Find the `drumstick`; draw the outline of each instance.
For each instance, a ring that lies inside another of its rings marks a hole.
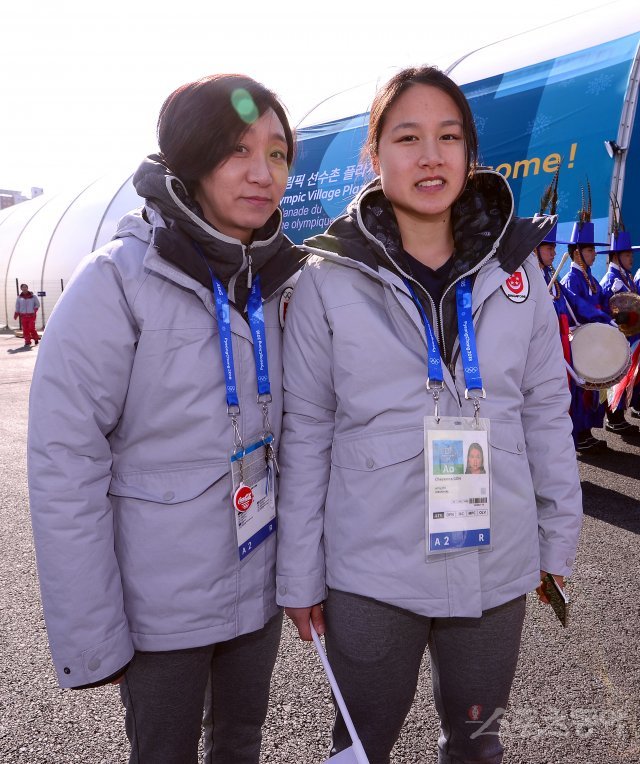
[[[548,285],[548,291],[551,292],[552,287],[558,276],[566,260],[569,256],[568,250],[563,256],[558,267],[554,273]]]
[[[569,374],[575,381],[579,386],[585,386],[585,380],[579,376],[578,376],[569,363],[565,360],[566,369]]]

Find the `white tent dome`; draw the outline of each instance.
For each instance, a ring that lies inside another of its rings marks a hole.
[[[0,313],[0,327],[8,328],[18,326],[13,319],[17,285],[27,283],[32,291],[47,293],[41,299],[42,307],[38,319],[38,328],[42,327],[74,269],[84,256],[105,243],[113,236],[119,217],[142,204],[125,172],[115,172],[84,187],[52,196],[44,195],[0,212]],[[455,81],[463,85],[612,40],[640,31],[640,17],[637,10],[637,0],[618,0],[552,23],[541,22],[529,31],[471,51],[456,62],[444,61],[431,62],[450,72]],[[323,101],[300,121],[301,136],[305,127],[366,113],[377,85],[394,73],[388,69],[380,77],[345,90]],[[624,115],[628,125],[632,125],[635,108],[634,95],[633,110]],[[620,133],[617,140],[631,140]]]
[[[142,201],[135,191],[129,178],[114,174],[102,177],[81,190],[67,191],[51,196],[43,195],[0,212],[0,271],[1,303],[0,326],[15,327],[18,322],[13,320],[17,286],[26,282],[34,293],[46,292],[40,299],[42,306],[38,316],[38,328],[42,327],[74,269],[83,257],[108,241],[113,235],[120,217],[130,210],[140,206]]]

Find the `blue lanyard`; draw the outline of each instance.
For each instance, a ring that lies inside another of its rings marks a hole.
[[[239,403],[235,381],[235,374],[231,333],[230,328],[230,309],[228,296],[222,284],[212,275],[212,281],[216,310],[216,317],[218,325],[220,347],[224,370],[227,406],[229,410],[235,406],[239,411]]]
[[[219,340],[225,378],[227,404],[229,411],[239,412],[239,404],[233,355],[231,326],[230,321],[230,306],[227,293],[222,283],[211,272],[219,334]],[[258,401],[262,402],[263,397],[270,402],[270,388],[264,318],[260,285],[260,278],[257,274],[253,280],[248,300],[247,307],[250,329],[252,333],[258,392]]]
[[[456,289],[456,302],[460,343],[466,387],[465,398],[469,398],[469,391],[475,390],[481,392],[480,397],[485,397],[480,371],[472,313],[472,297],[470,279],[466,277],[458,282]],[[442,389],[443,385],[443,377],[441,353],[434,333],[423,306],[419,300],[411,283],[405,279],[406,285],[424,323],[427,340],[428,360],[427,389],[431,389],[433,381],[437,383],[437,388]]]
[[[267,347],[265,332],[265,326],[259,274],[253,278],[247,306],[249,323],[253,339],[254,358],[256,370],[258,394],[259,398],[263,396],[270,396],[270,386],[268,366]]]
[[[480,371],[472,312],[472,297],[471,286],[469,278],[465,276],[456,286],[456,300],[460,346],[466,386],[465,397],[469,397],[468,393],[472,390],[484,391]]]
[[[234,363],[230,317],[230,305],[227,293],[223,285],[214,274],[199,245],[194,241],[194,247],[202,258],[210,274],[215,304],[215,310],[218,327],[220,348],[225,378],[227,412],[233,419],[238,441],[241,442],[236,422],[240,410]],[[258,403],[262,405],[266,429],[268,425],[267,405],[271,402],[266,336],[259,273],[253,280],[247,303],[248,318],[253,341],[258,393]]]
[[[434,333],[423,306],[409,281],[405,279],[405,283],[420,314],[426,332],[428,355],[427,364],[427,389],[432,389],[432,382],[437,382],[436,386],[441,389],[444,386],[441,356],[438,344]]]

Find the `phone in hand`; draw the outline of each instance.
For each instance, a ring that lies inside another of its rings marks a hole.
[[[569,598],[553,576],[548,572],[543,580],[543,586],[544,592],[548,599],[556,615],[563,627],[567,627],[569,606]]]

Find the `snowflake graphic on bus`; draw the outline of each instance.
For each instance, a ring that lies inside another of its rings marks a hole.
[[[433,475],[452,475],[464,473],[463,450],[463,440],[442,439],[444,440],[433,440]]]

